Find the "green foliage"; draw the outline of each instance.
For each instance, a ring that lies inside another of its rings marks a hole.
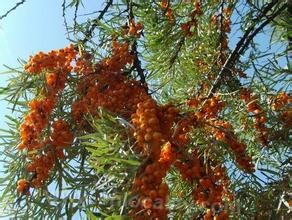
[[[195,127],[190,134],[190,143],[187,147],[190,151],[196,147],[207,162],[209,158],[220,162],[227,167],[232,189],[236,197],[234,204],[238,209],[230,208],[231,219],[250,219],[256,216],[273,219],[288,214],[282,209],[277,211],[277,204],[283,191],[289,191],[291,186],[291,129],[278,121],[282,111],[276,112],[271,108],[271,99],[280,91],[290,92],[291,88],[291,67],[289,62],[287,38],[290,34],[291,24],[288,11],[283,11],[274,19],[269,18],[286,3],[274,1],[227,1],[230,8],[235,9],[231,18],[233,23],[229,39],[228,56],[234,52],[238,55],[230,67],[218,66],[222,31],[209,22],[214,14],[220,16],[222,2],[210,0],[204,2],[202,6],[203,15],[197,17],[196,26],[192,27],[193,36],[186,36],[180,26],[189,21],[193,6],[189,1],[171,1],[171,7],[176,18],[173,23],[168,20],[165,12],[157,1],[106,1],[97,18],[91,14],[79,22],[77,12],[85,1],[71,0],[63,3],[63,13],[66,23],[66,13],[74,11],[75,15],[73,27],[67,27],[70,40],[81,50],[90,51],[94,56],[94,60],[98,61],[110,53],[110,43],[113,38],[137,45],[137,56],[140,60],[149,88],[149,93],[160,103],[174,103],[176,107],[180,108],[182,117],[191,112],[185,102],[189,98],[206,95],[214,85],[217,74],[225,69],[230,70],[231,76],[221,77],[217,92],[227,107],[220,113],[219,118],[228,121],[234,129],[234,135],[241,141],[247,144],[247,151],[256,163],[257,172],[253,174],[246,174],[237,167],[232,153],[226,144],[214,139],[210,132],[212,125],[207,128]],[[131,197],[131,187],[138,168],[143,162],[133,150],[134,139],[131,134],[132,124],[128,121],[103,109],[99,109],[96,116],[87,115],[87,129],[77,132],[71,114],[71,105],[78,97],[76,84],[80,79],[77,74],[68,74],[68,83],[60,96],[57,108],[52,114],[51,118],[63,118],[69,122],[76,138],[72,146],[65,150],[66,158],[57,162],[45,186],[31,191],[30,196],[16,192],[16,183],[19,178],[33,178],[25,169],[28,162],[27,156],[32,152],[20,151],[16,148],[19,143],[19,127],[28,111],[27,102],[34,97],[41,98],[44,87],[45,73],[30,75],[21,69],[7,68],[9,73],[13,73],[5,88],[1,88],[0,93],[9,104],[14,116],[6,116],[7,128],[0,129],[1,147],[1,162],[4,166],[1,172],[0,184],[1,192],[0,203],[3,214],[10,217],[25,219],[57,219],[61,218],[68,219],[80,218],[114,220],[128,219],[127,214]],[[203,214],[205,209],[194,204],[192,194],[195,184],[190,184],[183,181],[178,171],[172,168],[165,179],[170,188],[169,203],[170,219],[192,219]],[[237,98],[242,87],[251,89],[267,116],[267,126],[271,140],[267,149],[262,149],[255,132],[252,115],[246,112],[247,105]],[[122,34],[123,29],[129,24],[130,12],[137,22],[143,23],[142,38],[136,38]],[[264,22],[269,22],[250,41],[246,49],[241,45],[241,53],[234,50],[248,30],[257,30]],[[137,68],[127,66],[125,72],[130,79],[141,79]],[[271,3],[275,2],[275,9],[268,11],[267,15],[260,16],[263,9]],[[238,77],[238,70],[244,71],[248,77]],[[48,133],[50,126],[44,130],[44,135]],[[26,65],[23,60],[20,65]]]

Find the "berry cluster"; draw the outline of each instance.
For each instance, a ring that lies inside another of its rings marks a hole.
[[[254,172],[254,166],[252,163],[252,158],[246,154],[246,148],[247,148],[246,144],[239,142],[236,137],[233,131],[232,125],[226,121],[220,120],[218,118],[218,113],[223,109],[225,105],[218,96],[211,97],[213,98],[208,99],[203,102],[203,106],[195,113],[197,120],[197,124],[205,125],[212,128],[209,130],[207,129],[216,140],[222,142],[227,146],[233,151],[235,155],[235,159],[237,163],[244,171],[249,172]],[[197,109],[202,101],[198,98],[193,98],[187,101],[190,108]]]
[[[236,137],[232,130],[234,129],[232,127],[228,122],[220,120],[215,120],[217,121],[209,121],[212,126],[212,127],[211,131],[216,140],[222,142],[232,150],[235,156],[235,161],[236,161],[240,168],[246,172],[254,172],[254,165],[252,162],[252,158],[246,154],[246,150],[247,146],[246,144],[240,142]]]
[[[248,112],[249,112],[253,113],[254,121],[254,127],[257,132],[258,132],[261,143],[265,146],[269,145],[268,144],[268,131],[265,125],[266,121],[266,117],[264,112],[261,107],[258,103],[256,99],[247,88],[242,88],[240,92],[240,99],[243,100],[247,107]]]
[[[193,36],[192,27],[196,27],[197,23],[197,21],[196,17],[202,15],[203,13],[201,9],[201,5],[200,1],[195,1],[194,4],[195,8],[194,9],[191,13],[190,16],[191,19],[185,23],[182,23],[181,25],[181,29],[184,35],[188,37],[189,37]]]
[[[127,43],[120,43],[116,41],[113,41],[113,51],[112,56],[104,59],[94,65],[90,62],[82,62],[85,63],[90,63],[90,65],[95,67],[90,74],[80,72],[80,79],[77,86],[80,93],[81,98],[77,99],[72,105],[72,113],[73,119],[77,122],[82,122],[78,124],[82,127],[84,116],[88,113],[92,115],[96,115],[98,107],[103,107],[112,112],[128,119],[129,119],[131,115],[137,108],[137,104],[147,96],[145,89],[139,82],[132,80],[128,80],[126,76],[122,74],[126,65],[132,63],[133,57],[129,52]],[[85,70],[85,67],[80,68]]]
[[[25,117],[23,122],[20,126],[20,143],[17,148],[20,150],[27,150],[28,154],[27,158],[29,162],[27,169],[28,172],[33,174],[31,179],[29,181],[29,187],[25,187],[26,191],[30,187],[41,187],[44,183],[53,167],[57,158],[63,158],[63,148],[69,146],[73,140],[73,136],[66,122],[61,119],[50,124],[51,116],[58,100],[58,93],[64,89],[67,75],[71,72],[72,68],[71,63],[76,56],[77,53],[74,49],[73,44],[63,49],[50,51],[48,54],[40,52],[29,59],[29,61],[25,66],[26,73],[35,75],[40,74],[45,74],[46,89],[41,98],[36,98],[29,102],[29,112]],[[48,138],[43,138],[44,131],[52,135]],[[47,128],[50,126],[52,127],[52,132]]]
[[[136,38],[140,38],[143,27],[143,26],[140,22],[136,23],[135,22],[133,18],[130,22],[128,31],[128,35]]]
[[[131,211],[130,214],[136,217],[134,219],[144,219],[148,218],[159,219],[167,219],[167,211],[165,206],[167,199],[168,189],[167,185],[162,182],[163,178],[166,174],[171,162],[170,161],[172,156],[170,152],[171,151],[171,147],[170,143],[165,143],[165,138],[161,131],[161,125],[158,116],[159,108],[152,98],[148,97],[144,102],[137,105],[137,110],[132,116],[132,122],[136,129],[133,135],[136,140],[136,151],[141,152],[143,157],[147,156],[147,162],[144,167],[143,165],[137,174],[133,187],[133,193],[138,194],[142,200],[142,204]],[[162,202],[159,209],[152,204],[158,197]],[[140,212],[140,215],[135,214]],[[144,210],[143,213],[139,211]]]
[[[228,190],[229,182],[227,174],[225,169],[220,165],[214,161],[209,161],[206,163],[204,163],[203,158],[195,150],[187,157],[180,157],[175,163],[175,167],[179,170],[181,175],[183,179],[191,183],[196,185],[192,193],[193,197],[195,203],[209,209],[216,204],[217,210],[215,210],[214,217],[221,215],[222,212],[225,213],[226,217],[222,219],[227,219],[228,215],[222,209],[222,203],[224,198],[228,200],[232,200],[232,197]],[[205,218],[209,215],[207,213],[204,218]],[[213,217],[209,219],[213,219]]]
[[[17,191],[22,194],[23,193],[30,193],[28,192],[29,186],[30,185],[28,181],[24,179],[19,179],[17,183]]]
[[[25,149],[29,151],[30,151],[42,148],[40,137],[42,132],[46,127],[49,121],[49,118],[54,107],[56,102],[56,98],[54,97],[45,97],[47,98],[39,99],[35,99],[30,102],[29,101],[28,107],[29,105],[29,112],[25,117],[23,122],[20,126],[20,138],[21,142],[18,146],[18,149],[23,150]]]
[[[283,125],[288,128],[291,127],[292,121],[292,116],[291,105],[288,105],[292,103],[292,99],[291,94],[286,93],[284,92],[280,92],[275,98],[273,101],[272,106],[272,108],[276,111],[280,112],[279,118]]]
[[[183,114],[172,104],[160,105],[147,93],[144,85],[137,81],[129,78],[125,75],[125,68],[133,63],[133,56],[129,49],[129,44],[112,40],[112,54],[96,63],[93,56],[85,51],[78,55],[73,46],[46,54],[42,53],[32,57],[25,68],[30,74],[45,73],[46,91],[41,98],[32,100],[29,105],[30,110],[20,128],[21,142],[18,148],[36,152],[27,157],[28,161],[27,171],[33,175],[30,181],[25,180],[18,184],[18,190],[23,193],[30,187],[42,187],[55,165],[57,159],[64,159],[64,148],[70,146],[74,140],[74,136],[68,124],[62,119],[57,120],[52,117],[52,113],[58,101],[58,94],[64,89],[68,74],[74,71],[77,84],[76,89],[78,98],[73,101],[71,110],[73,121],[78,129],[83,130],[87,128],[86,115],[97,115],[99,106],[104,108],[112,113],[124,118],[132,123],[131,133],[134,141],[134,151],[143,161],[136,173],[132,189],[132,193],[137,199],[133,201],[133,206],[129,212],[133,219],[167,219],[168,209],[167,210],[168,186],[163,180],[167,173],[172,166],[177,168],[181,174],[183,180],[195,185],[192,195],[195,203],[208,209],[204,218],[227,219],[227,214],[222,210],[221,205],[224,199],[231,199],[228,189],[229,183],[225,168],[217,161],[213,160],[205,161],[201,154],[197,151],[196,146],[190,146],[190,134],[193,129],[200,129],[211,137],[225,144],[234,152],[236,161],[242,169],[248,172],[252,172],[254,168],[250,157],[246,155],[246,145],[237,140],[232,127],[228,122],[219,119],[219,114],[226,105],[217,95],[207,99],[200,98],[193,98],[187,101],[187,107],[190,111]],[[138,37],[142,27],[139,23],[131,22],[128,32],[129,36]],[[250,111],[260,113],[258,105],[249,105],[254,98],[247,93],[241,97],[247,104]],[[218,203],[218,210],[210,212],[210,206]],[[196,4],[195,14],[201,14],[200,5]],[[258,131],[263,128],[256,124]]]
[[[28,62],[24,67],[28,74],[38,74],[45,70],[58,71],[62,71],[68,73],[70,73],[72,69],[71,62],[76,56],[77,53],[75,49],[73,44],[70,44],[69,46],[63,49],[57,50],[53,50],[47,53],[41,52],[38,53],[30,58]]]
[[[227,1],[225,2],[221,2],[220,5],[221,10],[220,13],[211,17],[211,22],[210,22],[216,29],[220,31],[219,39],[219,43],[220,49],[219,58],[217,62],[217,65],[221,68],[224,63],[225,63],[228,56],[229,51],[228,50],[228,33],[230,33],[231,29],[231,19],[232,9],[227,5]]]
[[[282,108],[289,103],[291,103],[292,101],[292,97],[288,94],[284,92],[280,92],[276,97],[273,102],[272,106],[275,111],[279,111]]]
[[[175,17],[174,17],[172,8],[170,6],[170,1],[168,0],[162,0],[160,5],[163,10],[164,10],[166,18],[167,18],[170,23],[174,23],[175,21]]]

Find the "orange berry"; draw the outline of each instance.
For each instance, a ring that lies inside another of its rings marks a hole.
[[[157,191],[156,190],[152,190],[149,192],[149,196],[153,199],[155,199],[157,196]]]
[[[146,133],[144,137],[145,141],[149,142],[152,138],[152,134],[151,133],[147,133],[147,135]]]
[[[146,209],[148,209],[152,208],[152,199],[150,198],[144,198],[142,201],[142,206]]]
[[[146,174],[152,174],[154,170],[154,169],[153,165],[148,165],[145,170]]]

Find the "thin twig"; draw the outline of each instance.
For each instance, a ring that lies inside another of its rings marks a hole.
[[[246,41],[242,47],[239,51],[238,53],[241,54],[243,53],[254,37],[268,24],[276,17],[281,13],[283,12],[283,11],[287,6],[286,4],[282,6],[276,13],[271,16],[267,17],[268,19],[264,22],[249,36]]]
[[[223,29],[224,23],[223,25],[224,20],[224,16],[223,11],[224,13],[224,7],[225,1],[223,0],[221,2],[221,7],[220,5],[221,10],[220,15],[220,35],[219,39],[220,49],[220,58],[222,58],[222,55],[224,51],[222,45],[222,41],[224,37],[224,33],[225,34]]]
[[[63,0],[62,7],[62,11],[63,21],[65,26],[67,37],[68,40],[70,38],[69,34],[69,30],[67,21],[66,16],[66,0]]]
[[[85,38],[80,42],[83,44],[84,44],[92,37],[94,30],[97,26],[97,22],[100,20],[102,20],[105,14],[108,10],[111,5],[113,4],[113,0],[109,0],[103,10],[101,10],[99,16],[91,22],[93,23],[92,25],[85,34]]]
[[[211,98],[216,90],[220,87],[221,83],[221,78],[225,73],[229,73],[231,72],[231,68],[238,60],[243,53],[249,45],[255,36],[268,24],[277,16],[288,6],[285,4],[278,10],[275,13],[268,17],[268,19],[259,26],[259,27],[255,29],[255,25],[251,26],[245,33],[241,39],[240,39],[235,48],[226,61],[222,67],[216,78],[214,83],[209,92],[207,96],[207,98]],[[265,17],[268,12],[275,6],[278,1],[274,1],[269,4],[263,9],[263,13],[259,15],[257,20],[259,20],[264,17]]]
[[[176,47],[176,49],[173,55],[170,59],[169,61],[170,65],[169,69],[171,69],[176,59],[177,59],[182,47],[183,46],[185,41],[185,37],[182,37],[179,41]]]
[[[137,41],[135,41],[132,46],[132,51],[131,51],[134,56],[133,66],[135,70],[136,69],[138,74],[140,78],[140,81],[143,85],[146,81],[144,71],[144,70],[141,66],[141,62],[138,56],[137,45]]]
[[[74,35],[76,31],[77,21],[77,16],[79,5],[79,1],[76,1],[74,15],[73,22],[74,20],[73,30]]]
[[[1,20],[6,17],[7,17],[9,13],[10,13],[16,9],[26,1],[27,0],[21,0],[20,2],[16,3],[16,5],[9,10],[4,14],[1,16],[0,15],[0,20]]]
[[[135,39],[132,45],[131,52],[132,53],[134,57],[133,66],[136,70],[140,78],[140,82],[143,84],[145,84],[146,80],[144,72],[144,70],[141,66],[141,62],[138,55],[138,50],[137,45],[138,47],[137,40]],[[129,25],[134,18],[133,7],[132,0],[131,0],[127,2],[128,17],[128,21]],[[147,91],[147,88],[146,89]]]

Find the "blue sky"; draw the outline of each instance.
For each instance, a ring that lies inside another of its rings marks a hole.
[[[1,70],[3,70],[2,64],[17,65],[16,58],[26,58],[31,54],[41,50],[49,50],[56,47],[62,47],[68,43],[65,37],[65,30],[63,26],[61,3],[55,4],[59,1],[47,1],[31,0],[26,2],[13,12],[7,17],[0,21],[1,44],[0,42],[1,51],[5,52],[0,54],[1,66]],[[0,14],[2,14],[14,4],[18,1],[5,1],[6,3],[0,5]]]

